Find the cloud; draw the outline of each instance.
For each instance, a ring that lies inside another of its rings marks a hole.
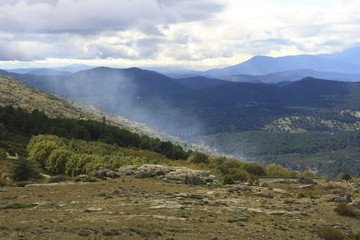
[[[13,3],[0,6],[0,18],[2,22],[0,29],[8,31],[19,32],[54,33],[60,33],[67,32],[81,34],[96,34],[103,31],[114,31],[125,30],[140,21],[145,22],[166,24],[176,22],[179,16],[172,10],[160,5],[156,0],[127,0],[123,1],[107,0],[98,1],[96,0],[85,0],[79,1],[75,0],[39,1],[23,0],[21,1],[9,1]]]
[[[199,1],[185,0],[36,0],[2,0],[0,4],[0,60],[7,61],[13,60],[32,61],[51,59],[62,59],[94,61],[126,63],[132,65],[148,64],[153,65],[174,64],[209,67],[239,63],[254,55],[267,55],[276,56],[296,54],[312,54],[334,52],[360,43],[360,17],[358,13],[360,2],[356,0],[329,0],[332,4],[325,4],[326,0],[314,5],[311,1],[295,1],[295,5],[283,0],[259,0],[255,1],[239,0],[205,0]]]
[[[201,21],[211,18],[215,15],[220,12],[224,9],[226,5],[226,1],[214,0],[199,1],[189,0],[159,0],[160,4],[167,6],[172,9],[173,9],[181,15],[184,21]]]

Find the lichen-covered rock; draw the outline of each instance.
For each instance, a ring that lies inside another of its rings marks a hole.
[[[315,185],[317,184],[313,179],[309,178],[301,178],[303,177],[297,179],[297,181],[298,183],[310,185],[310,184]]]
[[[353,206],[355,208],[360,210],[360,201],[355,201],[349,204],[349,205]]]
[[[348,194],[334,194],[332,195],[327,195],[323,197],[322,198],[323,201],[328,202],[346,203],[348,203],[352,202],[351,196]]]
[[[132,175],[138,178],[144,178],[157,177],[161,178],[165,181],[169,181],[178,183],[182,184],[197,185],[220,185],[221,181],[221,177],[213,173],[208,171],[196,170],[184,167],[178,167],[168,166],[149,164],[143,165],[129,165],[123,166],[117,171],[121,174],[126,175]]]
[[[95,172],[94,177],[101,178],[115,178],[119,176],[120,175],[118,175],[112,170],[111,170],[104,168],[99,168],[99,170]]]
[[[60,176],[60,175],[58,176],[53,176],[49,178],[44,182],[49,183],[53,183],[62,182],[66,181],[66,178],[64,176]]]

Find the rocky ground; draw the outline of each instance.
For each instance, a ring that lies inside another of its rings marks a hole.
[[[128,166],[119,170],[117,178],[107,178],[106,174],[101,176],[106,180],[83,177],[62,182],[39,184],[29,184],[24,187],[4,186],[0,188],[0,239],[161,239],[165,240],[198,239],[310,239],[322,239],[317,236],[318,229],[324,225],[338,230],[347,235],[360,232],[360,218],[340,216],[333,211],[340,202],[348,202],[360,208],[359,184],[320,180],[311,181],[302,179],[262,179],[255,185],[243,183],[221,186],[218,177],[207,172],[188,170],[184,168],[149,166]]]

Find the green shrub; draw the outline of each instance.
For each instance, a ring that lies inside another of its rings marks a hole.
[[[233,177],[229,175],[225,175],[223,179],[223,185],[232,184],[236,183],[235,182]]]
[[[16,185],[16,187],[25,187],[28,183],[29,182],[25,182],[21,181],[22,182],[17,182]]]
[[[195,164],[204,163],[206,164],[209,163],[210,159],[209,161],[209,156],[201,152],[194,151],[196,152],[191,153],[188,159],[191,163],[197,163]]]
[[[97,179],[91,177],[87,177],[89,178],[86,178],[80,181],[85,182],[97,182]]]
[[[338,179],[347,181],[351,181],[352,177],[351,174],[344,172],[342,174],[341,172],[338,176]]]
[[[301,192],[297,194],[297,197],[300,198],[304,198],[307,196],[303,193]]]
[[[230,174],[228,174],[232,176],[234,180],[241,181],[248,181],[251,177],[251,175],[246,171],[242,169],[233,169],[233,170],[229,172],[231,173]]]
[[[14,204],[9,204],[4,207],[7,209],[14,209],[29,208],[36,206],[37,204],[21,203],[12,203]]]
[[[355,217],[360,216],[360,211],[349,205],[345,203],[340,203],[334,210],[336,213],[342,216],[344,216]]]
[[[5,178],[0,177],[0,186],[2,186],[6,185],[7,182]]]
[[[314,172],[309,170],[306,170],[302,172],[300,176],[304,178],[315,178],[316,176]]]
[[[353,233],[348,235],[347,237],[352,240],[360,240],[360,232],[356,233]]]
[[[23,159],[21,158],[17,160],[14,160],[14,164],[12,168],[11,178],[15,181],[26,181],[30,179],[36,179],[40,177],[39,171],[36,169],[32,162],[26,159]]]
[[[345,235],[340,231],[336,229],[326,226],[319,228],[317,233],[319,237],[325,240],[341,240],[345,239]]]
[[[266,171],[268,176],[273,177],[291,177],[292,175],[289,169],[285,168],[280,165],[276,164],[271,164],[267,166]]]

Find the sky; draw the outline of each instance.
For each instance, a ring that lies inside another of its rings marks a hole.
[[[360,0],[355,0],[0,0],[0,68],[59,66],[76,63],[96,66],[131,67],[169,66],[201,70],[238,64],[256,55],[263,55],[275,57],[288,55],[332,53],[360,45]]]

